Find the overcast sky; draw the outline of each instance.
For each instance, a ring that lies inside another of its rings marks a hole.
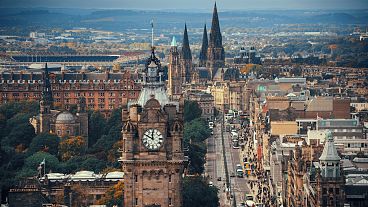
[[[42,7],[65,8],[93,8],[104,9],[108,8],[123,9],[176,9],[185,10],[190,9],[207,10],[213,7],[214,0],[0,0],[0,7]],[[265,9],[368,9],[368,0],[217,0],[218,8],[220,10],[232,10]]]

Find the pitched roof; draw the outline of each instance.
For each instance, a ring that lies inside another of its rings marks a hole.
[[[333,138],[331,132],[328,132],[326,136],[326,139],[324,147],[322,154],[319,159],[321,161],[340,161],[341,159],[338,155],[336,147],[335,147]]]

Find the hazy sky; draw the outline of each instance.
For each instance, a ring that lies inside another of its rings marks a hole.
[[[133,9],[178,9],[183,10],[190,9],[207,10],[213,7],[214,0],[0,0],[0,7],[42,7],[65,8],[110,8]],[[219,10],[228,10],[267,9],[368,9],[368,0],[217,0]]]

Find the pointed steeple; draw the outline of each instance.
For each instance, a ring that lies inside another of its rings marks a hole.
[[[205,66],[206,64],[207,58],[208,42],[208,37],[207,32],[206,25],[205,23],[204,28],[202,42],[202,46],[201,51],[199,56],[200,64],[201,66]]]
[[[324,148],[322,153],[319,159],[321,161],[338,161],[341,159],[338,155],[337,150],[334,144],[334,140],[330,131],[329,130],[326,134],[326,138]]]
[[[42,98],[42,100],[46,103],[50,104],[50,106],[53,102],[52,92],[51,85],[49,78],[48,66],[46,62],[45,64],[44,73],[43,81],[42,94],[41,92]]]
[[[330,131],[329,130],[326,134],[326,138],[323,151],[322,154],[319,159],[321,171],[321,175],[323,178],[330,177],[340,177],[340,162],[341,158],[339,156],[337,152],[337,150],[334,144],[334,140],[332,135]]]
[[[176,39],[175,36],[173,36],[171,44],[172,47],[176,47],[177,45]]]
[[[187,27],[185,23],[184,37],[183,35],[182,55],[182,58],[188,60],[192,60],[192,56],[189,44],[189,40],[187,31]]]
[[[210,35],[210,42],[209,44],[213,47],[222,47],[222,38],[219,24],[219,20],[218,15],[216,1],[215,3],[213,12],[212,23]]]

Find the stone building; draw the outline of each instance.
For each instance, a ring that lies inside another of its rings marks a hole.
[[[202,92],[189,92],[191,93],[187,93],[187,97],[190,101],[194,101],[197,102],[202,111],[201,117],[206,119],[209,120],[213,120],[214,118],[214,109],[215,111],[214,104],[214,97],[210,94]]]
[[[125,104],[130,100],[137,100],[141,88],[140,84],[135,81],[138,80],[138,75],[127,71],[120,73],[112,73],[108,72],[102,73],[76,73],[54,72],[49,74],[49,78],[52,90],[53,102],[54,107],[58,109],[68,109],[72,106],[77,104],[80,97],[84,97],[86,102],[86,109],[91,110],[98,110],[107,115],[114,109],[118,108]],[[0,90],[0,104],[14,101],[31,100],[40,101],[43,82],[43,73],[39,72],[23,72],[0,73],[0,86],[2,90]]]
[[[179,100],[179,99],[182,95],[182,89],[183,83],[182,70],[180,58],[180,54],[179,54],[175,37],[173,37],[172,41],[169,55],[168,70],[168,84],[167,88],[168,94],[170,99],[175,100]]]
[[[122,133],[123,148],[122,149],[122,155],[119,161],[125,174],[124,181],[125,190],[124,193],[124,207],[137,206],[182,206],[181,185],[182,187],[182,176],[184,169],[183,136],[183,111],[184,103],[182,98],[180,101],[170,101],[161,78],[162,74],[160,61],[156,57],[153,48],[152,53],[146,64],[146,69],[142,85],[143,87],[138,100],[136,103],[130,103],[123,108],[122,115],[123,126]]]
[[[248,96],[248,92],[250,92],[246,90],[246,82],[244,81],[224,81],[220,82],[216,82],[211,88],[211,93],[214,98],[214,105],[216,109],[220,111],[227,110],[245,111],[247,106],[246,105],[246,101]]]
[[[292,207],[328,206],[329,207],[344,206],[344,202],[345,194],[344,189],[345,181],[340,169],[340,158],[338,155],[331,133],[327,133],[326,140],[324,144],[322,153],[320,154],[322,145],[308,145],[304,141],[302,146],[296,145],[295,150],[290,152],[287,168],[287,178],[283,184],[283,189],[285,192],[283,200],[285,205]]]
[[[83,192],[83,196],[88,197],[85,201],[85,205],[96,205],[109,189],[124,179],[124,173],[116,171],[107,173],[98,174],[91,171],[80,171],[73,174],[51,173],[46,174],[37,179],[33,178],[21,182],[16,186],[10,189],[8,199],[9,207],[20,207],[18,206],[27,207],[52,206],[77,206],[77,202],[78,198],[73,195]]]
[[[85,98],[80,97],[77,104],[77,113],[74,115],[68,111],[65,110],[63,111],[54,110],[53,105],[53,97],[51,85],[49,78],[48,68],[46,64],[42,88],[40,106],[40,115],[30,118],[30,122],[34,128],[36,134],[43,133],[50,133],[55,134],[60,137],[69,136],[81,136],[85,139],[88,145],[88,114],[86,110]]]
[[[221,34],[219,22],[217,8],[216,3],[215,2],[213,13],[211,30],[210,31],[210,35],[207,54],[207,68],[210,72],[211,76],[211,80],[212,79],[219,69],[225,66],[225,52],[222,43],[222,36]]]

